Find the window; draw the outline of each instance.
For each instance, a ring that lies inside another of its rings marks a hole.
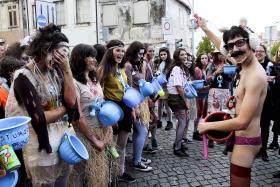
[[[18,9],[17,11],[17,5],[8,5],[8,13],[9,27],[16,27],[18,26],[17,13]]]
[[[56,11],[56,24],[59,25],[63,25],[67,24],[65,22],[65,6],[64,1],[55,1],[57,2],[53,2],[55,3]]]
[[[142,24],[149,23],[149,1],[138,1],[133,3],[133,24]]]
[[[118,17],[116,4],[110,4],[106,5],[103,5],[102,8],[103,15],[102,16],[103,26],[116,26],[118,23]]]
[[[76,0],[76,22],[79,23],[86,23],[90,22],[91,19],[90,18],[91,14],[90,16],[90,8],[91,8],[90,4],[90,0]]]

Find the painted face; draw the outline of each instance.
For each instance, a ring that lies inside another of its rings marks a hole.
[[[184,64],[188,67],[186,68],[190,68],[191,67],[193,62],[192,61],[192,56],[188,54],[187,55],[187,62]]]
[[[6,49],[6,45],[5,41],[0,39],[0,57],[5,53]]]
[[[97,66],[97,61],[95,57],[89,56],[91,57],[86,57],[85,59],[86,67],[87,71],[91,71],[96,70]]]
[[[136,61],[140,61],[144,56],[144,55],[145,50],[144,49],[140,49],[140,51],[138,52]]]
[[[165,51],[161,51],[159,55],[161,60],[164,61],[167,59],[167,53]]]
[[[57,49],[60,54],[67,56],[69,56],[69,48],[65,46],[62,46]]]
[[[255,55],[259,62],[262,62],[266,56],[265,49],[261,46],[259,46],[255,51]]]
[[[207,66],[209,61],[208,56],[205,54],[204,53],[201,57],[201,59],[200,59],[203,66]]]
[[[186,64],[188,60],[188,56],[186,51],[182,50],[181,50],[179,54],[179,61],[184,64]]]
[[[154,57],[154,47],[152,46],[148,46],[147,51],[147,56],[150,60],[151,59]]]
[[[113,49],[113,56],[114,60],[117,64],[121,63],[122,60],[124,56],[124,52],[125,52],[123,47],[117,47]]]
[[[248,59],[252,51],[249,47],[246,39],[242,37],[236,37],[233,39],[229,40],[227,44],[228,48],[228,50],[231,56],[237,62],[235,63],[241,64]]]

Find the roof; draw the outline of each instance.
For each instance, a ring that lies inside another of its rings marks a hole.
[[[180,4],[185,7],[186,11],[190,14],[191,13],[191,9],[189,5],[183,0],[174,0],[176,1]]]

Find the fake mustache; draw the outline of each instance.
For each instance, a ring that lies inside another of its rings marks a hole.
[[[237,52],[233,52],[231,55],[231,57],[235,57],[245,54],[245,52],[243,51],[235,51]]]

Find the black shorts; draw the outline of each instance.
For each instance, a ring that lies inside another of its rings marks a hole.
[[[122,130],[127,132],[131,132],[133,121],[132,113],[132,109],[126,105],[121,101],[119,101],[109,100],[112,101],[119,105],[123,111],[124,115],[123,119],[122,120],[118,122],[118,126],[113,126],[113,133],[114,135],[119,134]],[[107,98],[106,100],[108,100]]]
[[[187,109],[184,101],[180,95],[178,94],[169,94],[168,97],[168,105],[172,111],[172,112],[176,112],[180,110],[185,110]]]

